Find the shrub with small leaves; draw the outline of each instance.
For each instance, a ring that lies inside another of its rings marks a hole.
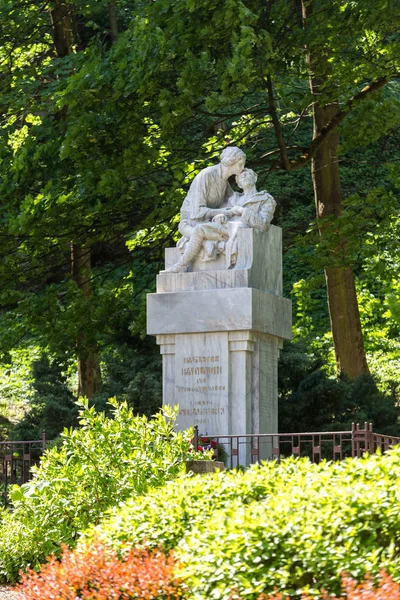
[[[353,600],[400,600],[400,584],[393,581],[392,577],[383,570],[381,570],[379,579],[377,584],[370,575],[366,575],[363,581],[359,583],[354,579],[345,574],[342,574],[342,594],[338,597],[323,590],[321,594],[322,600],[338,600],[342,599]],[[290,600],[290,596],[285,596],[279,592],[272,595],[261,594],[257,600]],[[302,595],[300,600],[315,600],[315,596],[306,595]]]
[[[109,548],[96,541],[89,547],[82,546],[73,551],[65,547],[60,562],[53,556],[48,563],[44,565],[39,573],[30,570],[22,576],[21,584],[17,586],[16,590],[24,600],[76,600],[82,598],[86,600],[104,600],[108,599],[119,600],[174,600],[182,597],[179,581],[175,579],[173,573],[175,562],[171,553],[168,558],[161,552],[151,552],[132,549],[121,559]]]
[[[307,459],[287,459],[278,464],[271,462],[253,466],[244,473],[233,471],[178,479],[140,498],[132,498],[105,517],[93,534],[119,551],[147,542],[166,551],[173,550],[179,563],[179,575],[186,586],[190,600],[232,600],[233,595],[249,600],[257,600],[260,594],[273,594],[277,589],[285,596],[298,599],[302,593],[320,597],[323,589],[339,596],[341,588],[340,574],[344,571],[356,581],[361,581],[367,572],[376,580],[382,567],[396,580],[400,582],[400,449],[394,449],[382,456],[376,455],[355,460],[351,459],[335,463],[311,464]]]
[[[175,478],[185,471],[185,461],[195,459],[208,459],[208,453],[195,452],[189,441],[194,432],[177,432],[174,428],[178,408],[165,407],[151,419],[133,414],[132,408],[125,403],[119,404],[111,399],[112,419],[81,401],[80,428],[67,430],[62,435],[63,442],[60,448],[52,448],[46,452],[31,481],[21,486],[13,486],[11,493],[13,508],[12,512],[0,511],[0,580],[16,581],[19,570],[27,567],[38,568],[49,555],[60,553],[62,543],[73,547],[81,532],[90,525],[98,522],[107,510],[132,496],[138,496]]]

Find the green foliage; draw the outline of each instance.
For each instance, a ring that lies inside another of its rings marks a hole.
[[[11,2],[0,2],[0,108],[3,118],[0,134],[0,195],[3,209],[0,225],[0,307],[0,351],[7,352],[28,341],[68,361],[76,356],[77,340],[81,334],[98,349],[106,364],[105,391],[96,400],[100,407],[111,388],[148,414],[158,402],[157,367],[146,345],[139,342],[143,329],[142,300],[132,281],[145,264],[158,263],[162,246],[174,236],[175,216],[191,178],[228,143],[237,143],[247,151],[250,165],[260,172],[259,185],[269,187],[279,203],[278,222],[285,228],[285,291],[295,299],[295,334],[318,348],[332,343],[326,336],[329,325],[320,264],[330,248],[319,247],[320,266],[305,264],[304,257],[313,257],[316,238],[305,234],[312,217],[312,185],[308,171],[276,172],[280,161],[266,93],[266,77],[272,74],[278,114],[291,160],[302,154],[313,136],[305,47],[329,60],[329,70],[322,72],[321,101],[341,100],[342,105],[367,82],[382,77],[390,78],[399,71],[398,7],[383,0],[366,0],[362,3],[314,0],[314,14],[303,22],[298,3],[221,0],[136,2],[125,0],[116,3],[119,37],[111,41],[108,1],[68,1],[72,52],[64,56],[57,55],[49,3],[37,5],[22,0],[17,7]],[[398,84],[395,80],[355,108],[341,126],[342,154],[340,164],[345,195],[354,197],[353,209],[339,221],[348,234],[351,259],[357,254],[368,229],[370,260],[379,253],[375,267],[382,270],[382,254],[391,254],[396,236],[381,208],[394,202],[394,196],[381,194],[375,215],[371,190],[383,185],[382,168],[369,167],[374,162],[389,163],[396,160],[399,116]],[[70,241],[91,247],[93,262],[93,294],[89,301],[71,280]],[[134,378],[118,383],[121,366],[116,356],[124,342],[138,357],[132,359]],[[376,315],[365,319],[375,353],[383,321]],[[132,340],[120,339],[132,321],[140,322]],[[384,274],[380,293],[387,296],[392,290],[382,288],[394,278]],[[356,262],[360,278],[369,264]],[[298,243],[297,235],[307,238],[306,248]],[[142,391],[148,405],[137,406]],[[369,235],[376,225],[380,239]],[[134,254],[130,255],[124,246],[126,238]],[[132,292],[141,309],[133,309]],[[390,337],[397,337],[396,328],[390,325]],[[370,280],[364,279],[362,289],[370,289]]]
[[[279,365],[279,430],[283,432],[350,430],[352,423],[372,422],[375,432],[400,436],[400,412],[396,394],[387,384],[385,392],[379,390],[372,376],[366,374],[355,380],[337,379],[326,372],[324,355],[312,354],[303,341],[295,344],[286,344],[281,354]]]
[[[32,383],[32,362],[39,358],[40,349],[36,347],[23,348],[19,347],[2,356],[3,360],[0,364],[0,413],[1,417],[9,421],[11,426],[8,429],[23,417],[27,409],[33,394]]]
[[[102,391],[94,395],[91,400],[98,410],[107,410],[107,399],[114,396],[119,400],[125,400],[136,414],[143,414],[150,417],[159,410],[162,404],[162,390],[161,363],[158,348],[153,348],[151,342],[146,343],[142,341],[140,350],[124,345],[117,345],[102,353],[102,364],[103,382]]]
[[[3,118],[0,134],[0,195],[3,209],[0,225],[0,308],[0,352],[18,351],[22,343],[37,345],[67,363],[76,356],[77,341],[81,335],[97,349],[103,362],[104,389],[93,401],[102,409],[109,394],[125,398],[134,409],[149,415],[160,402],[159,360],[156,347],[144,341],[144,295],[154,282],[163,246],[176,235],[176,213],[194,174],[214,160],[226,143],[239,144],[247,153],[250,165],[260,173],[259,185],[272,191],[278,202],[276,223],[284,228],[284,287],[294,302],[294,332],[296,340],[305,340],[310,353],[324,357],[326,371],[332,373],[334,358],[322,268],[329,260],[339,266],[354,265],[358,286],[361,315],[372,369],[382,390],[395,389],[395,373],[399,363],[397,293],[399,218],[397,161],[399,157],[399,85],[396,79],[355,107],[341,125],[340,175],[346,201],[343,213],[327,225],[331,231],[321,243],[312,224],[313,192],[308,168],[288,173],[278,169],[280,161],[266,90],[266,77],[272,75],[278,115],[291,160],[303,154],[313,136],[305,46],[315,55],[327,58],[330,67],[314,74],[323,76],[319,100],[344,103],[369,82],[382,77],[390,78],[399,71],[399,7],[382,0],[347,1],[314,0],[314,14],[303,21],[298,3],[221,0],[136,2],[126,0],[116,3],[120,36],[111,44],[108,1],[68,1],[73,35],[72,53],[57,57],[49,6],[21,1],[17,11],[13,2],[0,2],[0,108]],[[88,299],[71,279],[70,241],[90,247],[93,261],[92,296]],[[305,384],[301,394],[311,406],[311,389],[320,389],[329,406],[337,407],[342,382],[333,383],[322,374]],[[347,251],[331,252],[338,235],[347,238]],[[336,410],[316,421],[323,424],[338,414]],[[27,382],[20,391],[20,404],[25,404]],[[2,412],[13,420],[8,405]]]
[[[41,439],[42,431],[45,430],[47,439],[54,440],[65,428],[76,426],[78,413],[74,396],[67,385],[66,378],[56,361],[50,361],[48,356],[44,355],[32,363],[32,386],[35,392],[29,401],[26,413],[14,428],[12,432],[12,439],[19,440]]]
[[[102,413],[98,413],[81,401],[80,428],[67,430],[62,435],[63,442],[60,448],[52,448],[46,452],[31,481],[21,486],[15,486],[10,490],[14,510],[2,513],[0,532],[0,578],[14,580],[20,569],[29,566],[36,568],[52,553],[59,554],[63,543],[74,545],[80,532],[93,523],[97,523],[106,510],[133,495],[139,495],[174,478],[185,470],[184,463],[190,457],[208,458],[201,453],[193,453],[189,440],[192,436],[191,432],[174,432],[174,423],[177,411],[167,406],[150,420],[143,416],[135,416],[126,403],[118,404],[112,399],[113,418],[108,418]]]
[[[343,141],[340,148],[341,154],[352,148],[363,148],[378,140],[382,135],[382,114],[384,114],[386,122],[384,126],[387,132],[400,126],[400,112],[399,81],[393,80],[382,90],[359,105],[355,111],[349,115],[342,125],[341,132],[341,137]]]
[[[369,571],[374,577],[382,566],[398,580],[400,576],[399,543],[400,521],[398,506],[399,496],[400,450],[396,449],[385,455],[333,463],[310,464],[306,459],[287,459],[279,465],[272,463],[252,467],[244,473],[234,471],[193,478],[185,477],[141,498],[132,498],[98,526],[94,534],[121,552],[135,544],[161,545],[165,550],[174,549],[176,558],[183,563],[179,573],[187,587],[189,598],[198,599],[208,598],[228,600],[234,593],[243,598],[256,599],[261,592],[272,593],[275,587],[285,594],[298,594],[302,589],[313,594],[324,588],[329,592],[339,593],[342,570],[359,581]]]
[[[12,423],[8,418],[3,415],[0,415],[0,441],[4,441],[9,439],[9,435],[12,428]]]
[[[387,167],[387,163],[394,158],[398,161],[398,146],[394,138],[390,135],[357,152],[349,151],[341,159],[341,176],[343,191],[346,196],[341,215],[326,222],[324,242],[320,240],[316,224],[313,220],[309,204],[310,198],[297,197],[280,216],[278,223],[282,225],[284,232],[284,285],[293,302],[293,334],[296,342],[306,342],[296,350],[321,358],[325,370],[332,376],[335,372],[335,360],[329,318],[323,269],[324,264],[339,267],[352,265],[355,273],[359,308],[369,366],[379,388],[388,395],[400,398],[397,373],[400,358],[399,335],[399,325],[396,315],[397,300],[400,296],[398,292],[399,250],[399,185],[393,171]],[[346,252],[340,246],[332,253],[338,237],[347,239]],[[276,174],[270,177],[275,184]]]

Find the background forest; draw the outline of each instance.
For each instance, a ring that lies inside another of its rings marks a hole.
[[[280,431],[347,429],[352,421],[373,421],[377,431],[399,435],[400,367],[400,78],[400,7],[391,0],[184,0],[56,1],[0,0],[0,376],[0,425],[2,438],[37,439],[44,427],[50,440],[65,427],[77,424],[76,396],[85,395],[101,410],[110,396],[126,399],[137,413],[152,414],[161,403],[161,361],[155,341],[145,335],[145,295],[155,288],[155,277],[163,263],[163,248],[176,242],[179,207],[197,171],[216,162],[223,147],[237,144],[247,153],[247,165],[259,173],[258,187],[272,193],[278,204],[274,222],[283,229],[284,294],[293,300],[294,338],[281,352],[279,377]]]

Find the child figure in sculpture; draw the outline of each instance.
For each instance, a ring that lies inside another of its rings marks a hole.
[[[243,189],[243,194],[235,194],[230,198],[228,205],[233,206],[233,211],[240,214],[229,221],[240,221],[245,226],[250,227],[264,231],[268,231],[273,217],[276,206],[276,202],[270,193],[264,191],[257,191],[256,184],[258,176],[252,169],[246,168],[241,173],[236,176],[236,181],[239,187]]]
[[[268,231],[273,217],[276,206],[276,202],[270,193],[264,191],[256,191],[257,174],[251,169],[246,168],[241,173],[236,176],[236,181],[239,187],[243,189],[243,193],[236,193],[229,199],[228,204],[236,215],[229,220],[229,228],[230,236],[225,248],[228,268],[233,268],[236,263],[238,247],[237,240],[237,233],[239,228],[252,228],[264,231]]]

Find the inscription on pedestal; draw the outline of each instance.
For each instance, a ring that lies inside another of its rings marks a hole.
[[[198,425],[201,434],[210,435],[223,431],[227,431],[229,415],[228,414],[228,335],[224,333],[217,333],[176,335],[175,370],[175,398],[180,407],[178,422],[179,429],[184,429],[190,426]]]

